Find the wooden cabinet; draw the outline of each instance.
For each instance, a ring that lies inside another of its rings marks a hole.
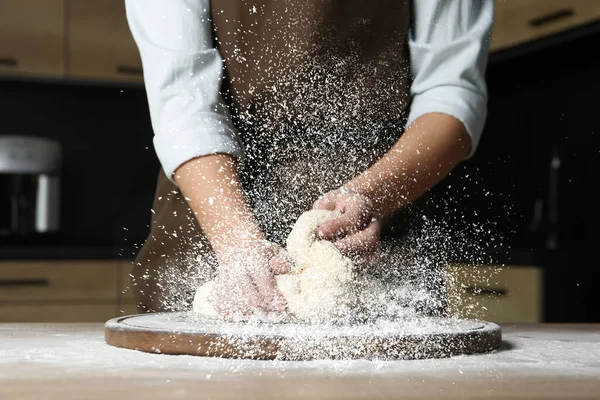
[[[446,288],[450,313],[455,317],[480,319],[500,323],[538,323],[543,321],[543,275],[540,268],[520,266],[510,267],[459,265],[451,265],[446,268]]]
[[[495,16],[490,48],[491,51],[500,50],[549,36],[559,32],[595,21],[600,21],[600,0],[495,0]]]
[[[33,322],[44,323],[52,323],[67,322],[71,323],[80,322],[105,322],[110,319],[118,316],[116,302],[87,303],[54,303],[34,302],[26,304],[14,304],[4,305],[0,302],[0,323]]]
[[[134,302],[132,300],[122,303],[120,303],[118,309],[118,315],[120,316],[133,315],[139,314],[139,313]]]
[[[65,72],[65,8],[66,0],[0,0],[0,73],[10,75],[29,75],[62,77]]]
[[[105,260],[101,261],[0,261],[0,322],[103,322],[117,316],[137,314],[134,301],[130,276],[132,265],[130,260]],[[453,315],[464,318],[477,318],[500,323],[534,323],[542,321],[542,297],[543,279],[541,270],[536,267],[507,267],[460,265],[451,265],[446,268],[446,286],[450,311]]]
[[[53,301],[104,300],[117,301],[117,261],[109,260],[107,261],[49,261],[45,262],[15,261],[0,263],[0,303],[8,302],[15,303],[37,301]]]
[[[0,322],[102,322],[119,315],[118,260],[107,260],[105,261],[46,261],[42,262],[22,261],[0,261]]]
[[[131,288],[130,274],[132,265],[130,260],[70,261],[0,261],[0,322],[102,322],[118,316],[137,314]]]
[[[142,64],[137,47],[128,26],[123,0],[0,0],[0,74],[37,76],[66,77],[104,81],[143,82]],[[546,37],[559,32],[595,21],[600,21],[600,0],[495,0],[495,15],[490,50],[496,51]]]
[[[67,69],[69,77],[127,81],[143,81],[142,65],[138,50],[132,36],[126,18],[124,0],[68,0],[68,64]]]
[[[133,291],[131,279],[132,261],[126,260],[119,262],[118,267],[118,278],[117,278],[119,290],[119,311],[120,315],[129,315],[138,313],[136,307],[133,296]]]
[[[63,77],[79,79],[104,81],[143,82],[142,65],[138,50],[128,26],[123,0],[0,0],[0,75],[24,75],[42,77]]]

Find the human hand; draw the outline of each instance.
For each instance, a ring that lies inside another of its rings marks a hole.
[[[338,212],[340,216],[319,226],[316,233],[317,238],[332,241],[341,253],[351,258],[357,265],[365,267],[372,265],[378,260],[381,252],[380,240],[381,228],[381,219],[373,202],[366,196],[340,188],[327,193],[316,201],[313,205],[313,209],[324,209]]]
[[[287,305],[285,299],[275,284],[274,275],[287,273],[290,269],[291,263],[284,249],[276,244],[263,240],[258,240],[239,246],[231,246],[229,250],[220,257],[220,265],[212,295],[211,301],[217,311],[222,315],[232,317],[249,315],[259,312],[284,312]]]

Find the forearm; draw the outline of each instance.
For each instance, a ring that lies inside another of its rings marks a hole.
[[[241,246],[247,242],[265,239],[248,205],[238,175],[235,160],[232,156],[222,154],[199,157],[189,161],[176,170],[174,178],[189,204],[217,256],[222,260],[232,248]]]
[[[392,148],[376,163],[367,170],[345,185],[349,190],[365,195],[374,201],[378,210],[385,218],[414,201],[446,176],[470,151],[470,138],[463,124],[458,120],[448,115],[439,113],[430,113],[422,116],[413,122]]]

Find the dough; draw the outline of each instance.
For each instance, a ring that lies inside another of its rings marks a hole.
[[[353,266],[351,260],[341,254],[330,241],[316,240],[315,233],[316,228],[323,223],[336,217],[337,213],[326,210],[310,210],[299,217],[287,239],[286,245],[289,254],[294,262],[291,273],[275,276],[276,284],[288,302],[288,313],[296,319],[301,321],[314,323],[323,322],[343,317],[347,314],[353,300],[352,279]],[[218,313],[210,303],[208,297],[212,289],[214,282],[210,281],[201,286],[197,291],[194,299],[193,312],[212,317],[219,317]]]
[[[287,249],[289,254],[294,262],[294,268],[292,272],[286,275],[276,276],[276,280],[288,303],[288,311],[297,318],[304,321],[322,321],[344,315],[347,311],[346,307],[351,300],[352,262],[341,254],[330,241],[316,240],[315,231],[320,224],[336,217],[336,212],[325,210],[311,210],[300,216],[287,239]]]
[[[194,297],[193,306],[193,312],[206,316],[213,317],[219,317],[220,315],[213,306],[208,299],[211,292],[212,292],[214,285],[214,281],[211,280],[198,288]]]

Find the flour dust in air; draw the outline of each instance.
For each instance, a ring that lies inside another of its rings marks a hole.
[[[469,224],[461,224],[463,214],[474,212],[463,204],[475,192],[484,190],[475,173],[466,167],[454,173],[453,184],[466,187],[449,195],[436,195],[436,189],[394,216],[382,234],[380,258],[368,269],[356,268],[351,259],[341,255],[330,242],[315,240],[314,230],[318,224],[332,217],[330,213],[309,211],[320,196],[339,187],[370,167],[396,143],[405,129],[410,98],[404,95],[403,83],[410,80],[409,65],[394,69],[394,55],[383,52],[371,58],[364,58],[365,48],[350,35],[334,53],[324,53],[320,43],[329,43],[327,30],[315,25],[315,31],[324,33],[318,38],[296,36],[298,26],[312,28],[319,20],[306,17],[309,13],[297,12],[274,22],[284,33],[275,47],[253,40],[257,30],[241,27],[237,38],[246,38],[228,64],[250,74],[244,86],[238,80],[232,82],[234,90],[223,91],[224,103],[228,108],[244,153],[244,161],[238,164],[241,183],[250,207],[267,239],[287,249],[296,262],[293,271],[276,279],[287,300],[290,314],[307,323],[358,324],[387,319],[447,315],[449,308],[461,308],[462,296],[446,288],[455,281],[446,278],[446,266],[454,263],[485,264],[491,262],[488,249],[501,248],[503,238],[495,230],[495,221],[469,220]],[[136,260],[139,273],[132,287],[163,311],[201,310],[204,314],[214,312],[205,301],[210,297],[210,286],[216,275],[218,263],[192,212],[178,216],[179,225],[164,227],[165,236],[150,235],[146,244],[153,246],[152,258]],[[182,194],[174,190],[156,203],[182,200]],[[510,218],[510,209],[500,209],[498,219]],[[268,11],[256,6],[251,12],[257,16]],[[490,207],[494,196],[490,195],[483,204]],[[211,196],[208,207],[220,206]],[[249,57],[260,49],[263,58]],[[418,149],[425,161],[428,149]],[[198,91],[189,93],[193,97],[203,95]],[[407,175],[406,182],[413,182],[415,178]],[[368,20],[359,25],[368,28]],[[402,189],[390,186],[390,192]],[[480,278],[494,280],[493,275]],[[397,43],[399,50],[405,43]]]

